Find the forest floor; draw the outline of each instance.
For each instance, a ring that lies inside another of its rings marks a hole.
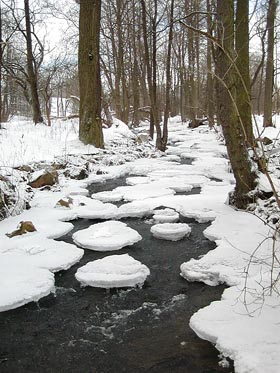
[[[280,259],[278,234],[275,230],[279,219],[279,213],[273,196],[264,200],[257,200],[247,212],[238,211],[227,205],[228,194],[235,186],[222,136],[219,131],[210,130],[206,125],[191,130],[177,118],[171,118],[169,128],[169,144],[166,154],[155,151],[152,142],[143,142],[122,123],[116,120],[111,128],[104,130],[105,151],[78,142],[78,130],[76,121],[57,121],[50,127],[39,125],[35,127],[30,123],[18,120],[6,124],[0,132],[1,155],[0,189],[6,196],[3,210],[11,215],[0,223],[0,311],[6,311],[36,300],[55,291],[54,272],[66,270],[80,261],[84,251],[72,243],[62,243],[56,239],[69,233],[73,228],[71,221],[79,218],[120,220],[131,217],[147,218],[155,226],[155,210],[163,207],[171,209],[187,219],[194,219],[200,223],[212,222],[203,232],[206,238],[215,242],[216,248],[201,256],[183,260],[177,273],[188,282],[199,281],[211,286],[222,284],[228,285],[221,298],[193,314],[189,321],[191,327],[198,336],[211,342],[224,356],[233,360],[235,372],[275,372],[280,370],[279,275]],[[269,156],[270,168],[275,186],[279,191],[279,158],[280,150],[278,140],[280,120],[275,127],[266,130],[260,135],[273,141],[264,148]],[[27,183],[35,180],[46,171],[55,171],[58,182],[51,186],[38,189],[28,187]],[[100,193],[96,191],[88,197],[88,185],[97,185],[120,177],[126,177],[125,185]],[[21,221],[31,221],[37,231],[10,238],[5,235],[14,231]],[[263,175],[259,175],[259,187],[260,195],[270,196],[271,192],[268,182]],[[166,233],[177,236],[170,226],[163,226]],[[185,194],[194,188],[202,188],[199,194]],[[144,124],[136,130],[145,134],[148,126]],[[67,206],[57,205],[58,200],[67,201]],[[111,244],[116,240],[107,232]],[[8,194],[13,185],[13,193]]]

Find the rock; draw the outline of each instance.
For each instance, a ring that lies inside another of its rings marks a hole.
[[[256,141],[261,142],[265,145],[268,145],[273,143],[273,142],[270,138],[266,137],[260,137],[256,138]]]
[[[26,165],[22,165],[22,166],[16,168],[17,170],[26,172],[30,173],[34,171],[33,170],[30,166]]]
[[[70,197],[66,197],[68,198],[63,198],[61,199],[57,202],[55,207],[63,207],[70,208],[73,204],[73,199]]]
[[[8,236],[10,238],[30,232],[32,232],[36,231],[36,229],[31,221],[21,221],[19,227],[14,231],[10,233],[7,233],[6,236]]]
[[[150,138],[149,134],[143,133],[139,133],[141,134],[138,134],[135,140],[137,144],[145,143],[149,142]]]
[[[261,140],[263,140],[263,144],[266,145],[272,144],[273,142],[270,138],[266,137],[265,137]]]
[[[53,171],[45,171],[42,173],[37,177],[36,177],[30,182],[27,184],[33,188],[40,188],[46,186],[51,186],[58,182],[58,174],[56,170],[51,170]]]

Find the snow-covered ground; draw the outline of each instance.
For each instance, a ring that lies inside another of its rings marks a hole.
[[[153,224],[165,223],[165,217],[177,215],[170,210],[158,219],[158,207],[163,206],[200,222],[213,222],[203,233],[207,238],[216,242],[217,248],[200,258],[195,258],[182,264],[178,272],[188,281],[201,281],[211,286],[223,283],[229,284],[220,301],[212,303],[192,316],[189,324],[201,338],[211,341],[224,356],[233,359],[236,373],[274,373],[280,371],[280,355],[279,238],[272,225],[266,224],[265,211],[272,211],[277,215],[272,199],[251,207],[259,216],[249,212],[237,211],[226,204],[228,193],[235,186],[226,155],[226,150],[220,135],[204,126],[191,130],[181,123],[177,117],[170,120],[169,135],[170,144],[165,156],[152,150],[150,144],[142,145],[142,157],[135,149],[134,135],[121,122],[116,121],[111,129],[103,130],[107,148],[103,151],[82,144],[78,139],[77,123],[71,121],[57,122],[51,128],[40,125],[35,127],[29,122],[14,122],[6,124],[0,132],[0,175],[7,177],[18,172],[13,167],[42,161],[55,162],[62,159],[79,169],[84,160],[94,159],[88,168],[87,177],[81,180],[72,179],[59,169],[59,183],[48,190],[35,190],[30,209],[0,222],[0,312],[17,307],[55,291],[53,272],[68,268],[82,258],[83,250],[74,245],[65,244],[52,240],[69,232],[73,227],[70,221],[80,217],[118,220],[127,216],[157,216]],[[117,188],[111,192],[97,193],[91,197],[87,196],[87,184],[127,175],[127,186]],[[10,238],[5,235],[14,231],[21,221],[32,221],[37,231]],[[276,142],[269,146],[277,190],[279,186],[277,163],[273,162],[280,152]],[[83,276],[91,271],[107,276],[102,270],[103,266],[95,263],[79,271]],[[266,129],[262,135],[274,139],[279,135],[280,123],[278,119],[276,129]],[[100,240],[103,236],[109,243],[115,241],[108,228],[101,228]],[[201,194],[186,196],[178,193],[195,187],[201,187]],[[58,200],[72,197],[68,207],[57,206]],[[192,165],[178,163],[181,158],[193,158]],[[119,270],[119,257],[116,282],[127,270]],[[146,268],[144,263],[137,263],[133,275],[137,275],[138,268]],[[125,201],[121,207],[113,206],[112,201]],[[262,188],[268,192],[267,182],[262,178]],[[82,234],[83,240],[89,238],[85,230]],[[112,264],[112,279],[116,270]],[[128,256],[124,256],[124,268]],[[115,286],[110,279],[110,287]]]

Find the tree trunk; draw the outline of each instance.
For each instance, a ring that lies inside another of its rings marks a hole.
[[[248,154],[243,132],[240,126],[235,108],[234,102],[236,95],[235,89],[236,81],[236,71],[232,63],[234,56],[234,0],[217,0],[217,11],[218,39],[221,46],[217,48],[216,63],[216,69],[218,77],[217,92],[217,104],[219,112],[219,117],[223,130],[229,157],[236,182],[233,198],[230,203],[244,210],[251,201],[250,196],[250,192],[254,189],[255,185],[256,176],[252,169]]]
[[[168,120],[170,112],[170,100],[171,78],[171,51],[173,36],[173,22],[174,4],[174,0],[171,0],[170,11],[170,15],[168,45],[167,55],[166,66],[166,90],[165,107],[164,116],[163,127],[162,146],[162,150],[165,151],[166,149],[167,142],[168,136]]]
[[[3,99],[2,101],[2,13],[1,2],[0,5],[0,128],[1,130],[2,116],[2,109],[3,111],[2,103]]]
[[[100,59],[99,55],[100,39],[101,0],[80,0],[80,7],[79,34],[79,72],[80,94],[80,112],[79,135],[80,140],[86,144],[91,144],[99,148],[104,148],[101,117],[101,92]]]
[[[267,50],[266,73],[265,83],[264,104],[264,115],[263,126],[266,127],[273,126],[272,119],[272,96],[273,92],[274,72],[274,26],[276,14],[277,2],[279,0],[269,0],[268,6],[267,21],[267,36],[268,34],[267,43]]]
[[[213,79],[212,66],[212,44],[210,39],[208,37],[207,42],[207,85],[206,89],[207,89],[206,109],[209,125],[212,128],[214,125],[214,111],[215,105],[213,97],[214,95]],[[207,0],[207,31],[209,35],[212,35],[212,19],[211,12],[212,8],[211,5],[211,0]]]
[[[30,15],[29,0],[24,0],[26,30],[27,64],[28,76],[29,86],[30,84],[31,97],[33,116],[33,120],[35,124],[43,122],[39,100],[38,89],[38,80],[37,73],[35,70],[35,63],[33,55],[32,44],[32,39],[31,26]]]
[[[237,57],[236,58],[236,68],[238,72],[237,76],[236,91],[239,93],[235,96],[241,124],[245,135],[245,141],[249,147],[255,146],[252,125],[251,99],[250,88],[249,55],[249,21],[248,17],[249,9],[249,0],[237,0],[236,15],[236,20],[235,41]]]
[[[161,145],[161,131],[159,122],[158,107],[157,95],[156,76],[156,30],[157,6],[157,1],[155,0],[155,11],[153,19],[152,32],[152,57],[150,62],[150,56],[148,42],[147,24],[146,13],[146,7],[145,0],[141,0],[142,12],[142,18],[143,36],[145,55],[145,62],[147,73],[147,77],[149,93],[150,101],[150,137],[153,138],[154,132],[154,128],[156,128],[157,134],[156,145],[159,149]]]

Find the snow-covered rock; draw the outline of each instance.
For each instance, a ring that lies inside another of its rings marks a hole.
[[[76,279],[84,286],[89,285],[89,286],[105,288],[129,287],[142,286],[150,272],[147,266],[136,260],[127,254],[117,255],[108,256],[102,259],[87,263],[86,265],[78,269],[75,275]]]
[[[176,241],[182,239],[186,236],[187,236],[191,233],[191,229],[189,225],[185,223],[164,223],[162,224],[157,224],[151,227],[151,233],[152,233],[154,237],[167,240]]]
[[[156,224],[157,223],[174,223],[178,221],[179,219],[179,213],[174,210],[169,208],[164,208],[166,209],[162,209],[154,210],[153,213],[154,213],[153,218]]]
[[[98,251],[108,251],[119,250],[126,246],[132,245],[142,239],[138,232],[127,226],[125,223],[117,221],[108,221],[92,225],[86,229],[78,231],[73,234],[73,239],[76,244],[84,248],[93,250]]]

